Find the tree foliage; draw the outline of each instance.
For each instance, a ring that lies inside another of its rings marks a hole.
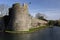
[[[58,20],[49,20],[48,25],[55,26],[60,26],[60,21]]]
[[[46,16],[44,14],[38,13],[34,16],[37,18],[42,20],[46,20]]]

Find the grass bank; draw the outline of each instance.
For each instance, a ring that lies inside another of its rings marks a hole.
[[[30,33],[43,29],[47,28],[49,26],[39,26],[41,27],[33,28],[29,29],[29,31],[6,31],[4,32],[11,33]]]
[[[47,28],[49,26],[41,26],[36,28],[32,28],[28,31],[30,32],[33,32],[43,29]]]

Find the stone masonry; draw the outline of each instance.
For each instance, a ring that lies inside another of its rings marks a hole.
[[[47,21],[37,19],[33,17],[31,17],[28,11],[28,5],[24,3],[25,4],[21,5],[18,3],[14,4],[13,5],[10,9],[9,7],[9,15],[7,17],[9,20],[8,24],[7,22],[8,26],[7,24],[8,29],[12,29],[14,31],[29,31],[30,28],[37,28],[35,27],[42,25],[40,26],[44,26],[44,24],[47,24]],[[6,20],[7,20],[7,19],[6,18]]]
[[[28,31],[31,26],[31,19],[29,18],[29,15],[28,15],[28,7],[27,4],[24,3],[23,5],[20,5],[19,3],[13,4],[12,8],[10,8],[11,10],[9,14],[10,15],[10,22],[9,22],[9,25],[10,27],[13,27],[13,30],[15,30],[15,31]],[[12,25],[12,26],[10,26],[10,25]],[[12,24],[11,24],[12,23]]]

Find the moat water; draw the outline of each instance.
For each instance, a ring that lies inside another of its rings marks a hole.
[[[60,40],[60,27],[53,26],[55,27],[51,28],[48,28],[34,32],[35,33],[24,34],[20,34],[16,33],[16,34],[4,33],[0,33],[0,40]]]

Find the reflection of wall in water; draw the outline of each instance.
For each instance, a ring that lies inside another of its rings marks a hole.
[[[0,17],[0,30],[3,30],[4,26],[4,22],[3,17]]]
[[[30,40],[31,38],[31,34],[15,34],[14,38],[12,39],[15,40]]]

